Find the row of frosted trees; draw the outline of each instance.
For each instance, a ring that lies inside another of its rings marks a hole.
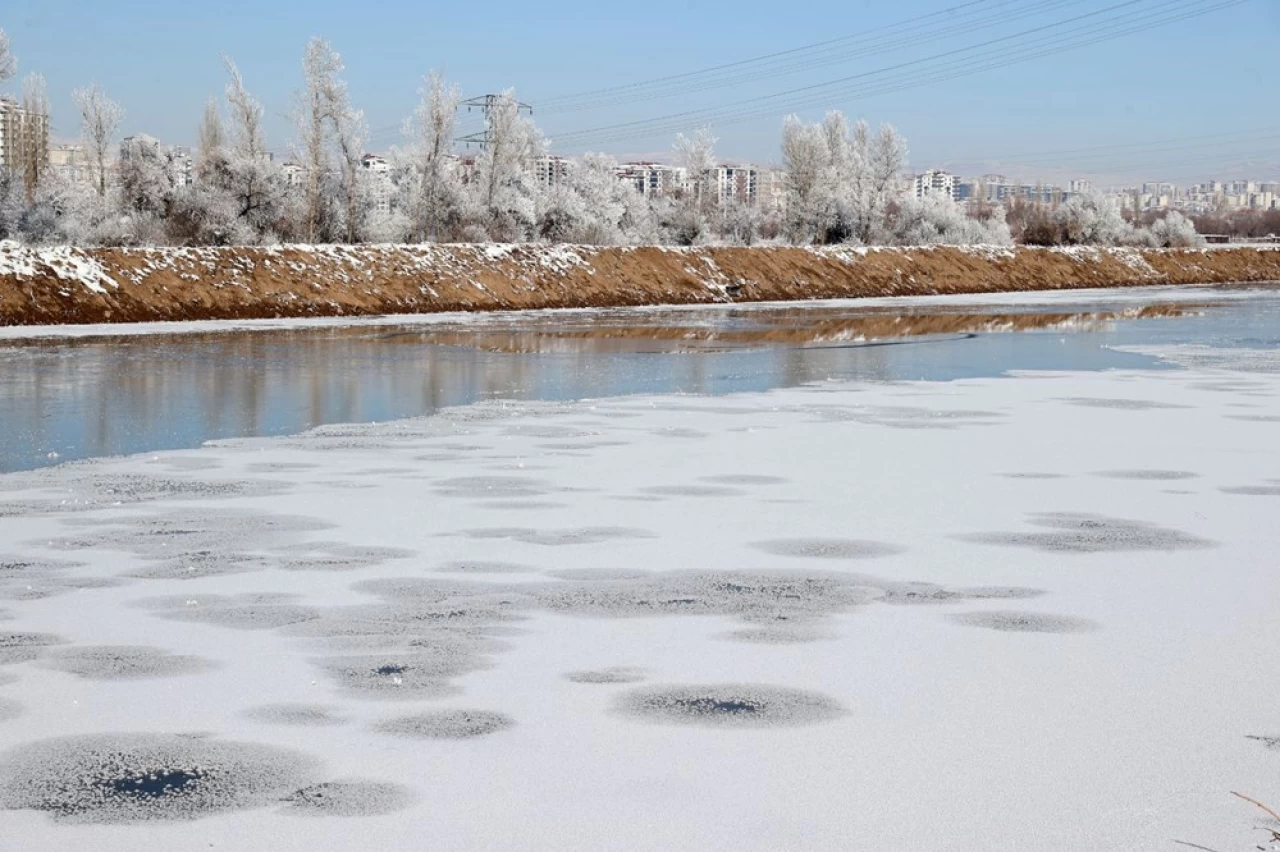
[[[321,38],[308,44],[302,61],[303,81],[290,112],[295,131],[288,172],[267,153],[262,104],[251,95],[234,63],[225,61],[229,79],[222,98],[208,101],[198,131],[191,182],[180,181],[178,157],[145,137],[116,142],[124,111],[96,85],[75,93],[90,180],[73,181],[46,168],[0,174],[0,236],[33,243],[225,245],[286,242],[303,243],[536,241],[602,244],[751,244],[762,240],[789,244],[1009,244],[1013,241],[1003,208],[986,209],[974,217],[945,195],[904,198],[898,190],[908,160],[905,140],[889,125],[873,131],[863,122],[851,126],[839,111],[812,125],[789,116],[781,129],[786,202],[777,210],[722,192],[709,180],[717,163],[714,138],[707,129],[677,138],[672,156],[689,177],[678,189],[650,197],[618,178],[618,162],[606,154],[577,157],[559,180],[539,182],[535,165],[548,143],[509,90],[496,99],[487,114],[486,143],[471,162],[454,153],[455,118],[461,99],[459,90],[434,74],[426,78],[413,113],[403,124],[404,143],[390,152],[388,173],[375,175],[362,165],[369,132],[363,113],[351,102],[340,55]],[[1105,220],[1106,227],[1061,226],[1062,242],[1169,244],[1169,240],[1112,225],[1120,214],[1097,198],[1080,201],[1053,216],[1083,215]],[[43,81],[33,74],[24,85],[24,104],[47,112]],[[0,31],[0,83],[16,69],[7,41]]]

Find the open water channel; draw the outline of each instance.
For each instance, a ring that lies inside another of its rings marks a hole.
[[[1247,287],[1159,288],[977,297],[443,316],[280,327],[279,323],[237,324],[225,330],[158,326],[144,334],[39,332],[0,328],[0,472],[28,469],[75,459],[192,447],[222,437],[288,434],[326,423],[382,421],[420,415],[485,399],[567,400],[641,393],[728,394],[828,380],[939,380],[998,375],[1011,370],[1088,370],[1152,366],[1151,359],[1110,349],[1114,345],[1180,343],[1263,348],[1279,346],[1280,285]]]

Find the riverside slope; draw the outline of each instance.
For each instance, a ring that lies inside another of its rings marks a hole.
[[[28,248],[0,242],[0,326],[425,313],[435,312],[631,306],[951,294],[1280,280],[1280,249],[1235,247],[1198,250],[1071,247],[1067,248],[931,247],[898,248],[704,247],[693,248],[518,245],[314,246],[187,248]]]

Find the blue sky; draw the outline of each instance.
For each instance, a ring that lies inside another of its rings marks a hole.
[[[40,71],[49,81],[57,135],[76,136],[70,90],[95,80],[128,109],[124,132],[145,132],[174,143],[191,142],[204,100],[226,83],[218,57],[225,53],[239,64],[249,87],[266,104],[271,147],[285,153],[292,134],[285,116],[300,79],[300,55],[310,36],[324,35],[344,54],[353,97],[377,132],[369,147],[383,150],[398,141],[395,129],[412,108],[421,75],[438,68],[471,95],[515,86],[553,142],[571,132],[704,109],[860,74],[861,93],[820,90],[750,106],[751,120],[713,124],[723,159],[777,160],[779,118],[798,103],[805,118],[817,119],[826,107],[900,126],[911,143],[913,167],[949,164],[960,171],[999,170],[1026,178],[1080,176],[1157,179],[1250,176],[1280,180],[1280,1],[1252,0],[1179,22],[956,79],[936,80],[905,90],[874,93],[881,69],[904,64],[898,74],[926,75],[937,63],[964,59],[930,58],[1003,37],[991,50],[1011,53],[1041,37],[1061,46],[1067,19],[1093,14],[1072,27],[1102,24],[1117,14],[1139,26],[1154,15],[1196,10],[1222,0],[1136,0],[1103,15],[1123,0],[902,0],[896,3],[811,0],[790,13],[786,4],[751,2],[728,5],[695,0],[658,0],[642,6],[582,2],[457,4],[296,0],[266,4],[239,0],[191,5],[149,0],[5,0],[0,26],[8,31],[23,72]],[[732,85],[642,101],[626,99],[602,109],[556,113],[538,106],[551,98],[687,72],[844,36],[887,49]],[[661,134],[615,139],[600,133],[583,141],[618,155],[663,155],[677,124],[699,125],[698,115],[665,122]],[[882,28],[934,13],[890,45]],[[570,154],[584,147],[568,136],[561,149]]]

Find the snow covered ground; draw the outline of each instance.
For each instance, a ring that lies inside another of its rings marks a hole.
[[[1266,816],[1229,793],[1280,803],[1280,574],[1275,567],[1280,538],[1280,353],[1202,348],[1161,350],[1184,370],[1041,373],[945,383],[826,384],[730,397],[632,397],[570,404],[490,403],[419,420],[323,428],[296,437],[226,441],[193,451],[82,463],[0,477],[0,850],[671,849],[1175,850],[1174,839],[1222,850],[1255,848]]]

